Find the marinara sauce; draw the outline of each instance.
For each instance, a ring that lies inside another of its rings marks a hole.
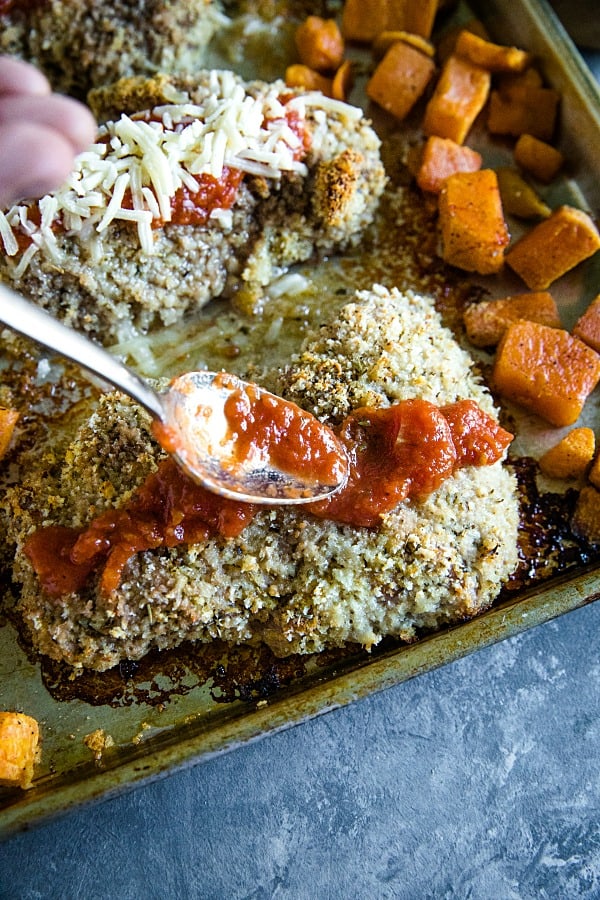
[[[122,508],[109,510],[94,519],[86,528],[81,530],[52,526],[36,530],[28,540],[25,550],[49,596],[58,596],[82,589],[92,571],[102,569],[100,586],[103,593],[109,594],[118,587],[125,564],[135,553],[160,547],[199,543],[216,534],[234,538],[249,524],[257,510],[256,506],[222,498],[198,485],[185,475],[170,457],[160,463],[156,472],[152,473]]]
[[[422,499],[436,489],[459,467],[489,465],[501,458],[513,437],[471,400],[463,400],[441,408],[421,399],[403,401],[384,409],[359,409],[350,414],[336,431],[351,464],[347,485],[327,500],[300,506],[301,513],[359,527],[376,527],[383,516],[403,500]],[[107,595],[118,587],[127,561],[138,551],[201,542],[212,536],[235,537],[251,522],[259,507],[214,495],[185,476],[171,459],[165,459],[123,507],[103,513],[82,530],[52,526],[35,531],[24,547],[46,593],[55,597],[81,589],[92,574],[100,571],[100,589]],[[261,439],[261,421],[257,416],[245,440]],[[286,426],[278,422],[278,434],[282,436]]]
[[[243,179],[243,171],[224,165],[220,178],[216,178],[205,173],[194,178],[198,183],[198,188],[195,192],[183,185],[176,190],[170,202],[171,212],[170,224],[179,225],[190,225],[201,226],[206,225],[215,209],[228,210],[233,206],[237,197],[240,185]],[[161,217],[154,217],[152,221],[152,228],[162,228],[165,223]],[[129,196],[129,205],[131,200]]]
[[[249,458],[269,459],[276,468],[317,484],[336,486],[342,481],[347,467],[347,462],[333,433],[311,415],[293,403],[287,402],[250,384],[232,391],[225,404],[224,411],[233,448],[233,460],[234,466]]]

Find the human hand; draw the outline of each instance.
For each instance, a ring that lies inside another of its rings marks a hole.
[[[9,57],[0,56],[0,210],[20,200],[38,198],[59,186],[71,170],[74,156],[95,141],[97,126],[90,111],[82,104],[71,98],[52,93],[50,85],[44,75],[31,65]]]

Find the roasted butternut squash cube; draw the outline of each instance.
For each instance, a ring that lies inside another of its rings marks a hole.
[[[445,181],[449,176],[458,172],[467,172],[478,171],[483,163],[481,154],[467,146],[458,144],[449,139],[432,136],[426,140],[416,177],[416,181],[421,190],[432,193],[439,193]]]
[[[344,53],[344,41],[335,19],[324,19],[318,16],[310,15],[297,28],[295,34],[295,43],[301,63],[317,71],[326,73],[335,71],[342,64]]]
[[[555,445],[543,454],[539,461],[541,471],[550,477],[564,479],[578,479],[583,477],[588,469],[593,459],[595,451],[595,436],[593,430],[587,427],[580,427],[572,430]]]
[[[342,31],[345,38],[349,40],[364,43],[370,43],[383,31],[404,31],[416,34],[428,39],[432,31],[439,0],[345,0],[342,15]]]
[[[485,40],[489,40],[490,36],[482,22],[475,18],[467,21],[463,24],[454,26],[449,28],[442,33],[437,41],[437,58],[442,66],[450,56],[454,54],[457,41],[460,35],[464,31],[468,31],[480,37]]]
[[[574,424],[580,415],[586,400],[600,379],[600,355],[564,329],[559,329],[528,321],[521,320],[510,325],[505,332],[498,347],[492,377],[493,384],[501,395],[530,410],[556,426],[565,426]]]
[[[465,270],[485,275],[498,272],[503,267],[504,251],[509,242],[509,235],[503,214],[496,174],[492,169],[482,169],[475,172],[462,172],[449,176],[445,181],[439,196],[439,223],[441,234],[443,259],[448,263]]]
[[[554,281],[586,259],[592,256],[600,247],[600,235],[595,224],[589,215],[581,210],[566,205],[558,208],[545,220],[539,223],[512,246],[506,254],[506,262],[523,280],[530,289],[535,291],[546,290]]]
[[[600,353],[600,294],[595,297],[586,310],[576,323],[573,329],[573,333],[579,338],[596,351]]]
[[[476,347],[493,347],[498,344],[509,325],[516,321],[523,319],[558,328],[562,325],[556,303],[548,292],[534,292],[474,303],[466,309],[463,318],[468,339]]]
[[[346,102],[349,94],[351,92],[354,82],[354,78],[353,65],[350,59],[346,59],[341,64],[333,76],[331,88],[331,96],[335,99]]]
[[[395,16],[389,16],[389,29],[402,29],[408,32],[416,34],[428,39],[431,35],[440,0],[402,0],[391,0],[390,7],[396,9]],[[400,25],[401,20],[404,24]]]
[[[331,96],[333,84],[331,79],[303,64],[299,63],[295,63],[287,67],[285,74],[285,83],[290,87],[297,87],[309,91],[319,91],[326,96]]]
[[[477,35],[466,29],[459,32],[454,51],[457,55],[467,59],[471,62],[484,68],[491,72],[521,72],[529,66],[531,61],[531,55],[525,51],[515,47],[510,47],[496,44]]]
[[[490,72],[470,62],[452,54],[445,63],[433,94],[426,107],[423,123],[423,130],[426,135],[434,135],[450,139],[461,145],[464,142],[472,126],[487,100],[490,88]]]
[[[345,0],[342,15],[342,32],[345,39],[362,43],[371,43],[381,31],[389,30],[388,21],[389,17],[388,10],[389,2],[378,0]]]
[[[551,141],[555,131],[560,95],[555,89],[526,85],[518,85],[502,90],[493,90],[490,95],[489,112],[487,126],[490,133],[497,135],[508,135],[516,137],[526,133],[545,141]]]
[[[0,713],[0,785],[27,789],[31,784],[35,764],[38,756],[39,728],[37,721],[31,717],[18,712],[6,711]]]
[[[366,88],[368,97],[400,120],[405,118],[424,92],[435,71],[435,65],[432,59],[413,47],[403,42],[398,42],[390,47],[369,81]]]
[[[514,160],[524,170],[543,183],[550,183],[557,175],[564,163],[564,157],[562,153],[551,145],[529,134],[522,134],[517,141],[514,150]]]

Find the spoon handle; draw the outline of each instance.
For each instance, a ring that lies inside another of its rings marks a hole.
[[[68,327],[14,291],[0,284],[0,323],[70,360],[78,364],[84,369],[130,396],[148,411],[153,417],[162,421],[164,414],[161,401],[157,393],[134,372],[92,340]]]

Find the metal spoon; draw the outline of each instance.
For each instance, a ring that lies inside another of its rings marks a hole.
[[[164,448],[172,455],[187,474],[211,491],[226,497],[251,503],[276,504],[308,503],[326,497],[342,487],[347,478],[348,464],[345,452],[331,431],[316,419],[309,417],[312,432],[334,456],[340,455],[326,484],[316,480],[308,473],[304,476],[289,473],[274,464],[269,454],[251,454],[240,460],[228,436],[229,428],[224,405],[233,393],[252,389],[253,395],[271,398],[278,404],[293,405],[231,375],[204,371],[188,373],[174,380],[165,392],[157,392],[134,372],[92,340],[66,326],[38,307],[4,285],[0,285],[0,323],[72,361],[128,395],[148,411],[155,421],[154,432]]]

